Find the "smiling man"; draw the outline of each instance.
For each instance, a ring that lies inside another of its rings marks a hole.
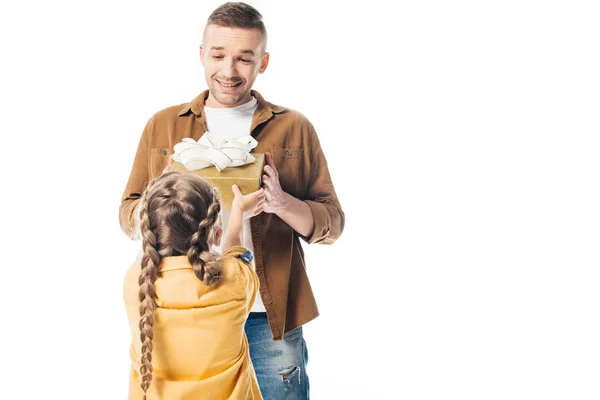
[[[205,103],[205,107],[222,108],[228,108],[247,103],[252,100],[251,90],[258,73],[262,74],[266,70],[269,60],[269,55],[266,51],[266,32],[259,29],[246,29],[210,24],[205,28],[203,43],[200,47],[200,58],[205,71],[205,78],[210,88],[209,95]]]
[[[264,73],[269,63],[267,48],[267,34],[260,12],[245,3],[225,3],[210,14],[199,51],[208,89],[190,102],[167,108],[154,114],[143,131],[119,210],[121,229],[134,239],[134,211],[146,184],[169,167],[174,145],[187,137],[197,140],[207,131],[219,141],[250,134],[259,142],[254,152],[267,154],[267,164],[262,178],[266,199],[262,213],[244,222],[244,246],[254,253],[253,264],[260,281],[260,294],[245,325],[252,361],[264,399],[309,399],[309,383],[306,368],[308,354],[301,327],[318,316],[317,305],[307,276],[301,239],[308,243],[332,244],[343,232],[345,217],[336,194],[318,137],[312,124],[299,112],[267,102],[253,87],[258,74]],[[229,221],[225,211],[221,221]]]

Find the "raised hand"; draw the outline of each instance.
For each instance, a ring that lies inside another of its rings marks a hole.
[[[175,160],[171,157],[173,156],[169,156],[169,158],[167,166],[163,169],[162,174],[166,173],[166,172],[170,171],[170,169],[174,161]]]
[[[234,195],[234,199],[232,204],[232,208],[238,207],[242,212],[243,218],[246,219],[250,218],[259,214],[264,210],[265,200],[265,190],[262,188],[256,191],[246,195],[242,194],[238,186],[233,184],[232,189]]]

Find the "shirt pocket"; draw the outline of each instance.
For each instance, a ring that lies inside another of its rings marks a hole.
[[[163,169],[166,167],[170,153],[170,149],[166,147],[154,147],[150,148],[149,155],[149,167],[151,180],[155,178],[162,174]]]
[[[272,147],[269,150],[273,157],[274,162],[279,174],[280,185],[286,193],[294,195],[297,198],[300,179],[300,175],[302,174],[303,150],[302,148],[288,148]]]
[[[300,157],[303,150],[302,148],[297,149],[291,148],[283,148],[273,147],[271,150],[271,154],[275,157],[281,158],[284,159],[297,159]]]

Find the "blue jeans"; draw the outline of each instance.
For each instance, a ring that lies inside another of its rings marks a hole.
[[[273,341],[266,313],[253,313],[249,315],[245,325],[245,331],[248,339],[251,359],[262,395],[265,400],[309,400],[309,380],[306,371],[306,365],[308,361],[308,354],[301,327],[295,329],[285,334],[283,339],[279,341]]]

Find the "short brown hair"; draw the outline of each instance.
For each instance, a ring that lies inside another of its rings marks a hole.
[[[258,10],[248,4],[241,2],[227,2],[220,6],[212,12],[207,21],[207,25],[215,25],[235,28],[254,29],[258,29],[263,36],[266,44],[267,35],[266,28],[262,20],[262,16]]]

